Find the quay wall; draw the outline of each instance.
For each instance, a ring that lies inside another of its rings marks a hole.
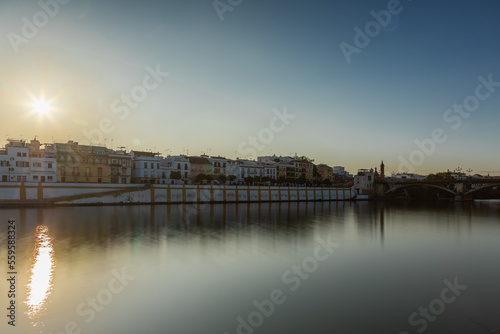
[[[0,205],[23,204],[44,205],[87,205],[110,204],[144,204],[167,203],[200,203],[211,202],[215,203],[234,202],[306,201],[325,201],[350,200],[355,198],[355,192],[350,188],[316,187],[284,187],[262,186],[211,185],[169,185],[155,184],[151,185],[133,184],[97,184],[75,183],[41,183],[19,182],[0,182]]]

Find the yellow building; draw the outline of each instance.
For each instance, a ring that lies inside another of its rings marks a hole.
[[[110,183],[110,171],[108,153],[107,148],[99,146],[80,145],[76,142],[68,141],[68,143],[54,143],[54,149],[56,154],[57,166],[57,182],[68,183]]]
[[[334,177],[333,176],[333,168],[325,164],[318,164],[317,167],[318,174],[320,175],[321,181],[327,180],[332,181]]]
[[[294,166],[296,167],[297,173],[296,178],[304,177],[307,181],[312,182],[313,178],[314,164],[310,161],[304,158],[298,158],[293,161]]]

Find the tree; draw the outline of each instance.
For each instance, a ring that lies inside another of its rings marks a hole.
[[[303,175],[302,175],[297,179],[296,183],[301,184],[305,184],[307,181],[305,176]]]
[[[182,178],[181,173],[182,172],[176,171],[172,171],[170,174],[170,178],[176,180],[178,180]]]
[[[238,178],[234,175],[229,175],[228,178],[229,181],[232,182],[236,180]]]
[[[202,181],[206,179],[206,175],[204,174],[198,174],[195,178],[195,182],[197,183],[201,183]]]
[[[282,184],[286,182],[286,178],[284,176],[280,176],[277,180],[278,185],[279,184]]]
[[[312,163],[314,160],[315,159],[311,159],[306,156],[301,156],[297,158],[294,160],[299,161],[304,161]]]
[[[227,177],[225,175],[221,174],[218,178],[221,183],[225,183],[227,179]]]
[[[264,182],[271,182],[272,180],[270,177],[266,176],[264,177],[262,177],[261,181]]]
[[[246,177],[245,176],[244,180],[247,184],[248,185],[253,183],[254,182],[254,178],[250,176]]]

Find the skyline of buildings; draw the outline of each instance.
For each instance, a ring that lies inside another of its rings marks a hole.
[[[131,150],[127,152],[122,146],[118,151],[103,146],[83,145],[71,140],[66,143],[42,143],[36,138],[29,141],[24,140],[8,139],[6,146],[0,149],[0,181],[5,182],[40,182],[81,183],[157,183],[166,184],[173,183],[212,182],[226,183],[243,182],[282,182],[307,183],[320,182],[325,180],[332,181],[336,178],[346,178],[353,177],[341,166],[330,167],[324,164],[319,164],[319,170],[306,156],[262,156],[255,160],[204,155],[197,156],[179,155],[162,156],[159,152]],[[329,172],[324,174],[324,168]]]

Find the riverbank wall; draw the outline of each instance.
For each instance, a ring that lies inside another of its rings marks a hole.
[[[149,185],[137,184],[98,184],[76,183],[40,183],[18,182],[5,182],[0,184],[0,206],[21,205],[113,205],[125,204],[196,203],[270,202],[291,201],[334,201],[351,200],[357,197],[351,188],[311,187],[284,187],[262,186],[210,185],[169,185],[153,184]]]

